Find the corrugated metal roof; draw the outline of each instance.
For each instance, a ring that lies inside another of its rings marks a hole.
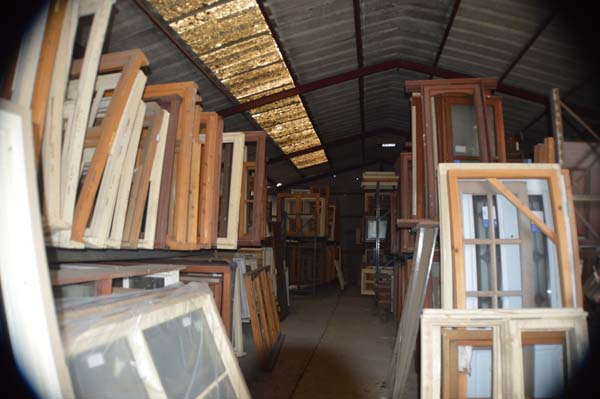
[[[362,0],[363,40],[365,65],[370,65],[391,59],[398,58],[432,64],[442,36],[454,1],[428,0]]]
[[[475,76],[493,76],[500,77],[528,42],[545,19],[551,14],[552,10],[542,1],[503,0],[490,2],[485,0],[462,0],[439,62],[439,66]]]
[[[262,6],[278,39],[292,73],[283,68],[284,63],[255,0],[150,0],[181,35],[189,40],[200,58],[241,102],[292,87],[292,75],[300,85],[358,69],[353,2],[345,0],[262,0]],[[552,12],[550,3],[542,0],[462,0],[439,60],[439,67],[474,76],[502,76]],[[361,139],[339,143],[339,139],[361,134],[360,100],[358,78],[346,82],[312,91],[249,111],[257,121],[264,125],[287,153],[324,144],[333,169],[342,169],[362,162]],[[433,65],[456,0],[359,0],[364,65],[368,66],[391,60],[409,60],[428,66]],[[569,94],[568,102],[592,110],[600,110],[600,81],[596,78],[581,84],[594,71],[577,38],[570,34],[559,13],[548,24],[506,77],[504,83],[544,95],[554,86]],[[387,137],[380,131],[410,132],[410,106],[404,91],[404,80],[425,79],[430,75],[404,70],[390,70],[364,77],[364,108],[367,160],[388,159],[389,153],[382,150],[379,143]],[[228,108],[232,102],[217,89],[172,48],[165,51],[161,34],[149,26],[133,33],[127,29],[127,19],[140,20],[140,15],[117,22],[111,37],[118,38],[123,48],[140,47],[150,56],[153,79],[179,80],[192,79],[200,82],[206,108],[216,110]],[[504,118],[506,134],[517,134],[527,127],[524,138],[530,145],[549,133],[546,116],[532,123],[545,110],[545,105],[504,94]],[[284,172],[293,180],[303,177],[288,163],[279,162],[269,167],[282,181]],[[248,124],[248,119],[239,114],[225,119],[232,126]],[[293,159],[298,166],[310,165],[312,153]],[[301,174],[307,177],[319,168],[306,167]],[[272,158],[281,155],[271,146],[266,153]],[[325,159],[325,153],[320,149],[316,158]],[[154,70],[155,59],[161,67]],[[315,128],[319,135],[311,135]]]
[[[185,41],[204,64],[208,66],[233,95],[241,103],[266,95],[292,88],[294,83],[256,0],[208,1],[197,2],[195,7],[189,2],[182,2],[178,0],[148,0],[176,33]],[[319,139],[299,97],[292,97],[272,104],[251,110],[250,113],[282,149],[283,153],[289,153],[321,144]],[[304,156],[292,158],[292,162],[299,168],[303,168],[328,161],[323,151]]]

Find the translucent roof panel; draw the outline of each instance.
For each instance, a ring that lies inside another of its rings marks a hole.
[[[208,66],[236,99],[242,103],[295,87],[293,80],[256,0],[234,0],[230,1],[208,0],[147,0],[175,32],[185,41],[204,64]],[[322,144],[299,96],[295,96],[249,111],[252,116],[283,150],[287,154]],[[290,159],[299,168],[304,168],[329,161],[323,151],[318,151]]]

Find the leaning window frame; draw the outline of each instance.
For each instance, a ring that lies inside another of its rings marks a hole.
[[[442,307],[446,309],[456,308],[463,309],[466,305],[466,298],[464,286],[464,264],[463,229],[461,219],[460,193],[457,181],[465,179],[542,179],[547,180],[554,226],[555,243],[558,254],[562,307],[582,307],[581,285],[578,278],[578,253],[573,247],[572,233],[574,229],[573,221],[568,222],[572,207],[569,202],[565,178],[559,166],[554,164],[481,164],[439,164],[438,171],[440,218],[442,236],[450,239],[442,240],[441,255],[442,264],[453,265],[442,269]]]
[[[492,333],[492,398],[524,398],[523,359],[522,332],[563,332],[565,336],[565,344],[567,356],[567,374],[570,379],[588,350],[587,313],[580,309],[553,308],[551,309],[529,309],[507,310],[503,309],[467,310],[424,309],[421,318],[421,399],[442,398],[443,370],[442,348],[444,328],[485,328]]]

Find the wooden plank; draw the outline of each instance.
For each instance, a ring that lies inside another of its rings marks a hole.
[[[169,94],[161,97],[155,93],[157,86],[160,87],[163,85],[146,86],[144,94],[144,101],[152,101],[156,100],[161,107],[169,112],[169,122],[166,135],[164,155],[161,167],[158,200],[158,207],[156,215],[156,227],[153,244],[146,244],[145,248],[150,245],[154,248],[167,248],[166,242],[167,232],[169,222],[169,214],[171,194],[173,183],[173,172],[175,153],[176,138],[179,127],[183,123],[183,117],[180,113],[180,109],[182,104],[181,96],[177,94]]]
[[[124,114],[128,99],[137,80],[138,73],[141,67],[148,65],[148,61],[142,52],[138,51],[129,55],[122,67],[121,76],[113,94],[110,105],[101,125],[101,136],[93,156],[89,169],[79,193],[75,209],[71,235],[72,240],[81,242],[92,211],[100,183],[118,127]],[[112,69],[105,67],[101,60],[100,72],[112,72]]]
[[[37,168],[40,161],[41,150],[46,118],[46,114],[51,83],[51,78],[53,74],[64,19],[67,7],[67,0],[53,0],[50,4],[48,16],[38,62],[33,93],[35,93],[31,103],[34,143],[34,154]]]
[[[244,282],[246,290],[250,319],[251,328],[257,356],[259,364],[264,364],[266,357],[266,350],[263,342],[258,314],[256,295],[252,278],[250,273],[246,273],[244,276]]]
[[[50,87],[42,145],[42,171],[44,211],[45,223],[49,232],[68,227],[61,222],[61,156],[63,132],[63,110],[69,74],[69,68],[76,34],[79,15],[79,2],[68,0],[66,14],[64,18],[55,61],[55,66],[50,81]]]
[[[31,129],[31,117],[28,109],[0,99],[0,185],[3,191],[0,197],[0,259],[0,278],[2,282],[2,300],[6,319],[7,335],[10,339],[13,355],[23,377],[36,394],[47,397],[73,397],[73,391],[61,343],[52,294],[50,287],[46,255],[43,238],[33,150],[33,137]]]
[[[49,2],[42,5],[35,16],[30,29],[26,30],[22,38],[12,83],[12,95],[10,99],[15,103],[23,107],[29,108],[32,103],[34,88],[40,55],[43,43],[45,29],[49,12]]]
[[[81,65],[81,79],[78,87],[72,119],[67,122],[62,151],[61,170],[61,220],[70,229],[73,222],[76,198],[79,185],[81,155],[83,150],[83,146],[90,108],[90,103],[93,95],[95,82],[105,35],[112,8],[113,0],[105,0],[100,2],[93,19],[84,56]],[[69,241],[71,232],[67,230],[64,235],[65,241]]]
[[[190,172],[190,182],[187,217],[188,218],[187,231],[187,236],[186,241],[189,242],[196,243],[197,239],[198,224],[199,218],[199,204],[201,163],[202,147],[202,143],[200,139],[200,120],[201,108],[196,106],[194,124],[194,135],[192,139],[192,146]]]
[[[105,280],[109,280],[161,273],[176,270],[180,270],[185,268],[185,266],[173,264],[130,264],[117,262],[113,263],[61,264],[56,268],[49,269],[51,285],[58,286]]]
[[[229,196],[226,213],[219,209],[219,214],[227,214],[227,229],[225,237],[217,236],[217,248],[222,249],[236,249],[238,241],[239,221],[239,210],[241,194],[241,185],[243,165],[243,156],[245,136],[242,132],[236,132],[234,133],[224,133],[222,139],[223,143],[231,143],[233,147],[231,167],[231,172],[229,182]]]
[[[112,248],[120,248],[123,240],[125,224],[130,196],[133,183],[132,183],[135,166],[142,130],[146,109],[146,105],[142,100],[138,107],[137,112],[130,134],[130,139],[128,144],[120,174],[118,191],[114,210],[110,232],[107,242],[107,247]],[[108,171],[108,162],[106,169]]]
[[[418,232],[415,248],[414,266],[411,275],[395,344],[388,380],[392,389],[392,398],[400,398],[404,389],[413,357],[418,331],[418,321],[423,305],[428,283],[438,232],[438,227],[421,227]]]
[[[134,249],[138,247],[142,225],[144,210],[146,210],[146,226],[143,241],[153,244],[156,227],[156,215],[158,208],[158,195],[160,187],[160,175],[156,175],[162,172],[162,161],[164,156],[166,133],[169,115],[166,111],[162,110],[156,103],[150,103],[146,109],[153,114],[146,140],[143,146],[139,169],[133,184],[127,212],[127,219],[125,227],[125,247]]]
[[[202,130],[206,136],[202,154],[201,179],[200,204],[200,222],[198,232],[198,242],[202,248],[210,248],[216,245],[218,224],[215,215],[218,215],[219,209],[219,191],[213,188],[220,187],[221,163],[223,136],[223,121],[216,112],[203,112],[201,116],[201,122]]]
[[[129,98],[123,111],[123,117],[120,122],[109,153],[107,152],[107,162],[102,173],[103,174],[94,208],[89,230],[86,233],[85,240],[88,245],[101,248],[105,247],[107,239],[109,235],[118,193],[120,177],[130,141],[133,139],[136,146],[139,140],[143,118],[143,110],[139,109],[141,102],[141,97],[146,78],[142,72],[138,70],[139,74],[135,81],[134,86],[128,96]],[[85,179],[90,182],[90,188],[95,179],[87,180],[97,154],[98,148],[96,149]],[[94,205],[92,203],[78,201],[83,208]],[[89,190],[98,191],[94,187]],[[86,218],[80,216],[80,221]]]
[[[240,233],[238,237],[238,246],[248,246],[252,247],[261,245],[261,240],[265,226],[266,184],[266,143],[267,133],[263,131],[253,131],[251,132],[244,132],[246,139],[246,143],[255,143],[256,148],[255,153],[255,162],[253,195],[254,193],[252,212],[252,231],[245,234]],[[245,232],[241,228],[239,232]]]

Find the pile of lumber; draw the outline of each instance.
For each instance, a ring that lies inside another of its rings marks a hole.
[[[208,248],[236,248],[245,142],[243,133],[223,133],[223,121],[215,112],[203,112],[197,84],[191,81],[149,85],[143,69],[151,64],[140,49],[101,54],[114,0],[53,0],[24,39],[2,93],[12,101],[31,110],[36,164],[40,178],[41,201],[47,245],[65,248],[105,248],[194,250]],[[93,17],[82,59],[73,59],[76,33],[83,17]],[[220,195],[224,190],[227,194],[226,201]]]
[[[376,189],[378,183],[381,189],[394,189],[398,187],[399,176],[395,172],[377,171],[368,171],[363,173],[361,185],[362,189]]]

